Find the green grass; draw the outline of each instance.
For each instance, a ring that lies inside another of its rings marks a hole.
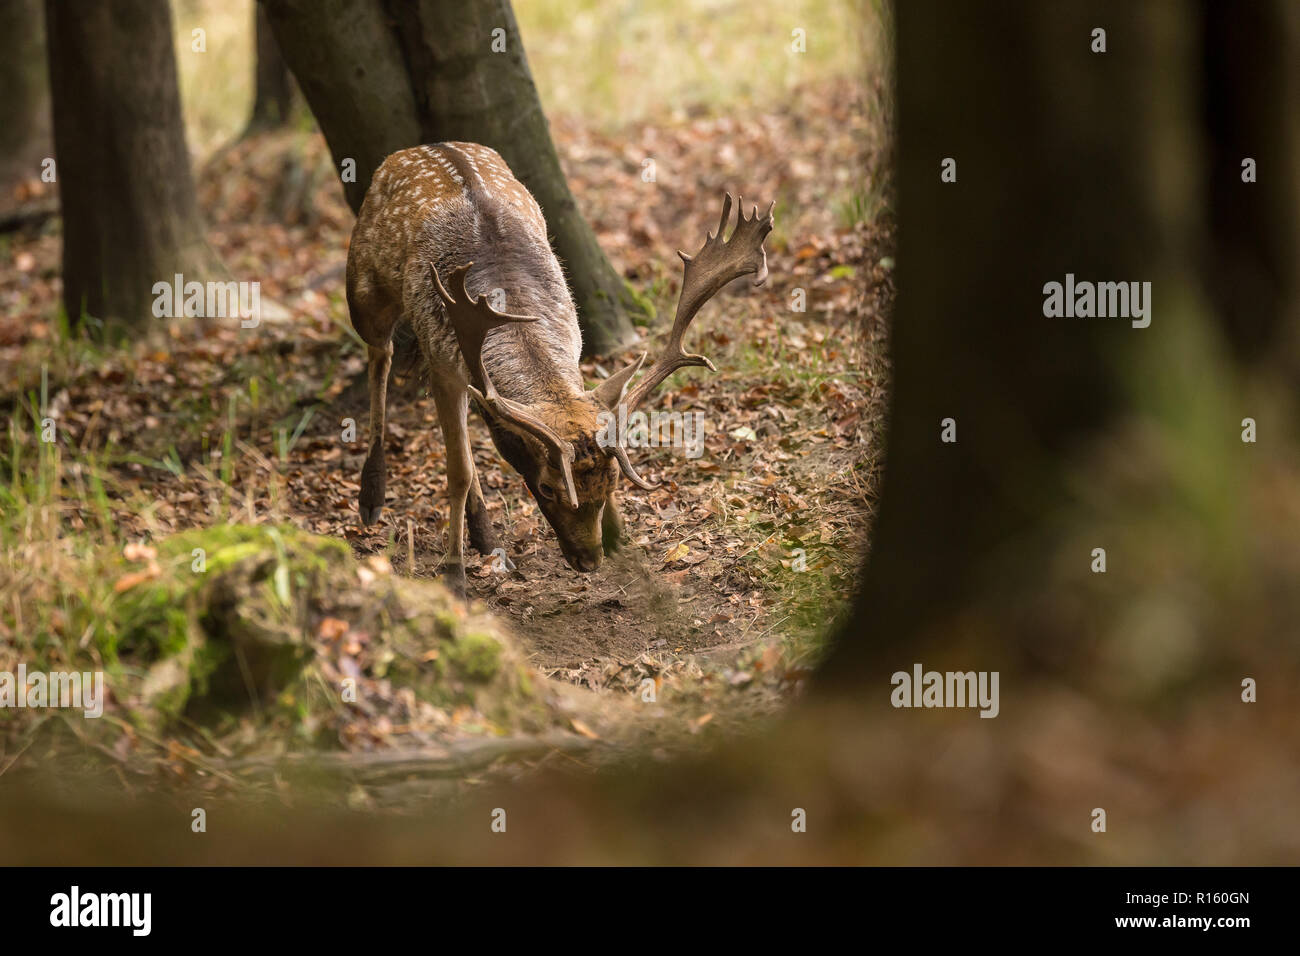
[[[867,186],[850,191],[836,206],[837,220],[842,227],[850,229],[860,223],[871,225],[888,206],[889,201],[886,187],[878,181]]]
[[[740,4],[729,0],[622,0],[517,0],[515,7],[524,43],[547,111],[580,116],[605,126],[641,120],[666,111],[702,108],[716,112],[742,103],[759,104],[784,100],[796,85],[829,77],[860,74],[864,69],[865,35],[880,23],[880,13],[863,0],[804,0],[794,3],[765,0]],[[795,29],[804,31],[804,53],[792,50]]]

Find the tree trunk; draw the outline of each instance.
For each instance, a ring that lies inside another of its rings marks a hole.
[[[41,0],[8,0],[0,6],[0,87],[5,93],[0,99],[0,190],[0,206],[8,205],[10,187],[18,182],[39,177],[41,160],[53,155],[42,5]]]
[[[345,193],[354,211],[359,208],[374,169],[393,151],[422,143],[453,140],[475,141],[496,148],[542,206],[557,255],[565,265],[578,310],[587,355],[615,351],[633,338],[630,316],[642,310],[628,286],[613,270],[576,205],[561,169],[508,0],[489,0],[469,5],[449,0],[386,4],[381,0],[262,0],[285,56],[342,170],[349,159],[355,164],[355,181],[344,180]]]
[[[259,5],[255,9],[255,54],[256,58],[254,103],[244,135],[276,128],[287,124],[292,104],[292,77],[285,63],[263,8]]]
[[[898,179],[901,222],[897,310],[892,326],[893,390],[879,515],[853,616],[824,667],[824,680],[847,690],[889,686],[889,675],[939,642],[959,640],[960,618],[975,601],[991,601],[1000,615],[1002,651],[1033,645],[1017,616],[1042,585],[1058,542],[1052,534],[1076,500],[1071,463],[1087,442],[1132,407],[1131,364],[1151,355],[1179,324],[1169,311],[1194,274],[1185,257],[1195,247],[1194,182],[1186,173],[1200,144],[1182,109],[1194,100],[1189,46],[1169,8],[1114,2],[1097,11],[1080,4],[941,4],[910,0],[897,6]],[[1158,312],[1147,329],[1120,319],[1045,318],[1043,285],[1069,273],[1088,281],[1153,280]],[[1105,24],[1110,51],[1091,52],[1091,30]],[[940,181],[942,159],[957,160],[957,182]],[[942,420],[955,420],[956,443],[941,442]]]
[[[1253,363],[1269,358],[1289,368],[1292,377],[1300,380],[1300,336],[1297,332],[1297,269],[1300,265],[1300,238],[1296,235],[1300,196],[1296,186],[1296,171],[1300,162],[1298,119],[1300,115],[1300,8],[1291,0],[1265,0],[1249,4],[1212,0],[1207,5],[1200,39],[1206,51],[1203,96],[1208,161],[1207,194],[1211,234],[1202,266],[1232,347],[1241,359]],[[1256,183],[1243,184],[1243,160],[1254,160]]]
[[[85,6],[47,0],[46,9],[58,181],[63,215],[63,298],[71,324],[86,316],[137,326],[151,318],[154,284],[179,274],[202,282],[215,263],[203,234],[185,140],[174,56],[169,5],[146,0],[110,0]]]

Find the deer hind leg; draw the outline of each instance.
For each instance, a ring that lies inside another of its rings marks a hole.
[[[384,448],[386,428],[386,394],[393,353],[392,342],[390,338],[381,347],[369,346],[369,365],[368,372],[370,407],[369,431],[370,445],[362,470],[359,510],[364,525],[372,525],[379,519],[385,498],[386,468]]]
[[[470,457],[471,481],[466,501],[465,510],[471,546],[480,554],[486,556],[492,554],[499,546],[482,493],[478,476],[473,463],[471,450]]]

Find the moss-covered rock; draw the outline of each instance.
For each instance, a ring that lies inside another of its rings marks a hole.
[[[229,525],[183,532],[109,560],[101,570],[114,587],[107,614],[94,629],[96,643],[108,665],[115,696],[145,725],[164,725],[182,713],[201,722],[253,709],[325,732],[334,729],[358,735],[366,720],[394,712],[391,724],[440,726],[467,724],[489,732],[539,728],[552,722],[551,709],[520,652],[490,616],[465,609],[440,583],[393,576],[383,558],[356,559],[345,543],[285,526]]]
[[[496,636],[478,631],[466,631],[458,636],[452,643],[452,658],[468,679],[483,682],[490,681],[499,671],[502,646]]]

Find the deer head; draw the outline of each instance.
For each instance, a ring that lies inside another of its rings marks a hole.
[[[498,450],[522,476],[555,533],[566,560],[576,571],[594,571],[602,559],[601,519],[620,474],[644,491],[657,487],[639,476],[622,444],[602,441],[607,416],[621,407],[634,411],[678,368],[701,365],[716,371],[710,359],[683,351],[682,337],[703,304],[734,279],[755,273],[755,287],[768,277],[763,242],[773,227],[772,204],[761,217],[756,206],[747,218],[740,206],[732,235],[725,240],[733,199],[726,194],[717,235],[711,234],[694,257],[678,252],[684,264],[683,281],[672,329],[664,351],[635,386],[629,386],[646,359],[645,353],[593,389],[560,394],[554,401],[526,405],[499,395],[482,362],[482,344],[489,330],[503,325],[536,321],[534,317],[495,312],[483,296],[473,300],[464,287],[470,263],[449,273],[450,293],[433,267],[434,284],[454,330],[472,381],[466,388],[483,411]]]

